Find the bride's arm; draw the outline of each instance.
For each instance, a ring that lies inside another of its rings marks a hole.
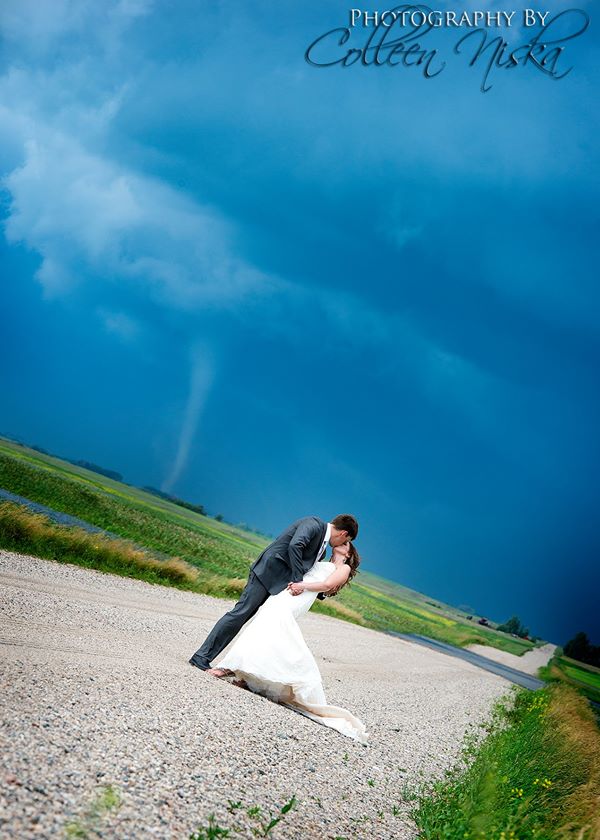
[[[297,588],[302,587],[302,591],[321,592],[327,592],[344,584],[348,579],[350,572],[350,567],[346,564],[337,569],[323,581],[307,582],[299,582],[292,585]]]

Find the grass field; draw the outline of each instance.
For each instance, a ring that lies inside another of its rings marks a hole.
[[[75,516],[132,543],[129,549],[145,552],[149,564],[170,557],[196,570],[195,576],[176,581],[169,577],[170,584],[222,597],[235,597],[244,585],[250,565],[268,541],[258,535],[199,514],[142,490],[0,437],[0,487],[58,511]],[[491,645],[512,653],[521,654],[533,644],[468,621],[461,611],[400,585],[364,571],[366,560],[355,582],[335,597],[316,603],[314,610],[378,629],[420,634],[461,646],[475,643]],[[77,562],[77,552],[66,548],[70,544],[64,537],[65,526],[53,526],[38,519],[28,526],[25,512],[17,535],[9,530],[10,515],[5,507],[4,524],[0,524],[0,546],[30,553],[47,552],[39,555]],[[79,532],[81,564],[105,568],[85,540]],[[127,560],[124,573],[147,579],[148,571]],[[118,568],[116,556],[111,559],[111,571]],[[152,575],[158,575],[161,568],[153,568]]]
[[[538,674],[540,678],[548,682],[559,681],[565,682],[577,689],[587,697],[600,704],[600,668],[576,661],[559,653],[544,667],[539,669]]]
[[[478,637],[463,642],[460,644],[486,644],[516,655],[521,655],[535,646],[530,641],[510,636],[494,629],[493,624],[488,628],[478,625],[477,620],[480,616],[474,614],[471,621],[467,620],[467,614],[464,610],[442,603],[414,590],[365,571],[361,574],[361,585],[364,591],[387,598],[390,606],[396,604],[415,618],[443,626],[460,628],[461,635],[471,633]]]

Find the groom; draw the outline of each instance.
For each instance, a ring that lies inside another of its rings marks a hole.
[[[189,660],[191,664],[215,676],[223,676],[221,669],[212,669],[210,663],[229,643],[244,625],[257,611],[270,595],[277,595],[291,582],[299,582],[315,562],[323,558],[327,544],[336,547],[356,538],[358,531],[358,522],[351,514],[340,514],[330,522],[326,522],[315,516],[309,516],[298,520],[291,525],[267,547],[252,565],[247,583],[236,605],[217,622],[202,645]]]

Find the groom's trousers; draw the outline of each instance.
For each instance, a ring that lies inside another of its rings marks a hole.
[[[270,593],[261,582],[255,573],[251,572],[246,585],[236,605],[217,622],[202,645],[191,657],[200,668],[210,668],[210,663],[229,643],[237,634],[241,628],[257,611],[268,598]]]

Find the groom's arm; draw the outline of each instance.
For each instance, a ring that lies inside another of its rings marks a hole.
[[[308,519],[301,522],[293,535],[288,548],[288,558],[292,573],[292,582],[297,582],[301,581],[304,575],[304,568],[302,564],[302,559],[304,550],[309,543],[320,531],[320,525],[313,519]]]

